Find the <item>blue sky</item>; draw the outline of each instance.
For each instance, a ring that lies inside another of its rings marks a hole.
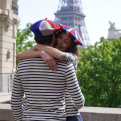
[[[86,15],[85,20],[86,25],[89,37],[92,45],[94,45],[95,42],[99,41],[100,37],[104,37],[107,38],[108,33],[108,29],[110,26],[108,21],[115,22],[115,25],[116,29],[121,29],[121,0],[82,0],[82,3],[83,13]],[[20,19],[20,26],[18,26],[22,29],[25,28],[27,23],[34,23],[34,22],[44,18],[47,18],[53,20],[55,19],[54,13],[57,11],[59,0],[18,0],[19,11],[19,15],[18,15]]]

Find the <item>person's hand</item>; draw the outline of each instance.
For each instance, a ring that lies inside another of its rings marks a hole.
[[[57,63],[54,58],[45,52],[43,51],[41,51],[41,57],[43,60],[47,65],[49,69],[53,71],[53,70],[56,71],[57,69]]]

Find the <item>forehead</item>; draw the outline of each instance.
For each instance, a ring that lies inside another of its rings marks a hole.
[[[64,32],[60,34],[64,37],[63,38],[68,40],[71,41],[70,37],[66,34]]]

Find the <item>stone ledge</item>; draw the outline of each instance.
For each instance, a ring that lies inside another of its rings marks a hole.
[[[0,104],[0,121],[14,121],[14,119],[13,115],[10,104]]]
[[[87,106],[83,107],[83,108],[79,110],[83,119],[83,121],[121,121],[121,108],[112,108],[96,107],[85,107]],[[0,121],[4,121],[2,120],[9,121],[14,121],[13,113],[12,113],[10,104],[0,104]]]
[[[11,93],[7,93],[7,94],[0,94],[0,103],[6,102],[11,100]],[[0,105],[1,106],[1,105]],[[1,107],[0,107],[1,108]]]
[[[83,119],[83,121],[121,121],[121,108],[111,108],[97,107],[84,107],[78,111],[80,112]]]
[[[101,113],[104,114],[102,113],[109,114],[120,114],[121,116],[121,108],[112,108],[98,107],[90,107],[87,106],[83,107],[83,108],[79,110],[79,112],[83,112],[84,114],[84,112],[89,113]]]

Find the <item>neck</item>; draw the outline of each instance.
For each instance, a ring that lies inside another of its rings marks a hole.
[[[49,43],[51,44],[43,44],[47,46],[53,47],[53,43]]]

